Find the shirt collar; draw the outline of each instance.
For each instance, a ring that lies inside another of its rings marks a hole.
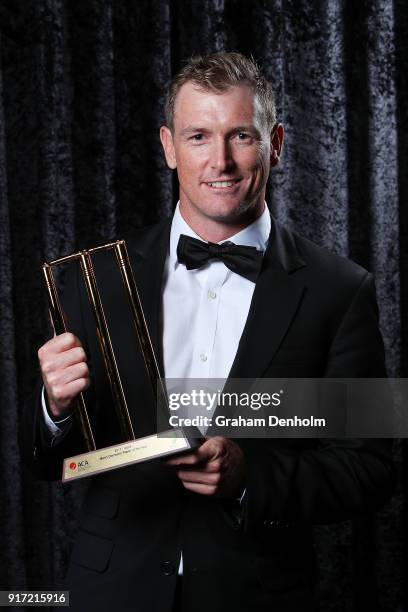
[[[221,241],[220,244],[227,241],[231,241],[238,245],[251,246],[255,247],[263,252],[266,250],[271,229],[271,222],[269,210],[266,204],[261,215],[252,223],[224,241]],[[181,215],[179,208],[179,202],[177,204],[172,221],[170,236],[170,248],[169,252],[170,260],[175,266],[177,263],[177,247],[180,235],[182,234],[202,240],[186,222]]]

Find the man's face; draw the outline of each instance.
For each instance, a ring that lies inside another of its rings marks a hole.
[[[265,188],[270,168],[271,150],[270,134],[261,120],[261,114],[251,88],[247,86],[235,86],[222,93],[216,93],[199,89],[189,81],[182,86],[176,98],[173,134],[168,128],[162,127],[161,136],[168,166],[177,169],[180,188],[180,207],[185,219],[192,222],[204,217],[225,224],[235,223],[253,211],[255,217],[262,212],[265,195]]]

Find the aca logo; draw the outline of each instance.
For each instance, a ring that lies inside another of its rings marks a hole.
[[[74,462],[71,462],[69,466],[71,470],[75,470],[77,466],[78,465]]]
[[[81,460],[83,461],[78,461],[78,468],[81,469],[79,468],[84,468],[89,465],[87,460]]]

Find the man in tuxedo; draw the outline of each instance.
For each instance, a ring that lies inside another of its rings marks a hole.
[[[181,195],[173,218],[134,233],[128,243],[136,280],[161,371],[169,378],[385,377],[384,356],[372,276],[360,266],[329,253],[278,225],[265,204],[265,190],[270,168],[279,162],[285,130],[277,123],[272,89],[253,62],[237,53],[220,53],[192,59],[172,80],[167,100],[166,123],[160,134],[168,166],[177,170]],[[314,609],[313,587],[315,578],[311,525],[343,520],[375,510],[390,494],[392,467],[389,444],[385,440],[313,439],[229,439],[219,436],[206,439],[196,450],[170,460],[134,465],[93,477],[83,507],[67,577],[72,610],[160,612],[194,612],[305,611]],[[92,409],[98,416],[97,433],[102,443],[112,443],[111,404],[89,313],[76,305],[69,318],[74,332],[56,336],[40,347],[39,358],[44,385],[42,400],[25,419],[25,453],[39,477],[60,478],[62,459],[81,450],[79,433],[72,416],[78,392],[89,390]],[[120,351],[134,383],[128,403],[134,410],[138,437],[155,431],[155,415],[141,409],[149,393],[142,360],[133,350],[121,317],[112,317],[113,332],[122,337]],[[114,268],[104,264],[106,310],[115,312],[117,298],[113,282]],[[76,304],[85,302],[84,291],[75,277],[67,280],[67,293]]]

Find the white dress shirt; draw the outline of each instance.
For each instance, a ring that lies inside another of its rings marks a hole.
[[[177,262],[177,245],[181,233],[196,238],[201,239],[184,220],[177,205],[171,228],[169,250],[163,282],[163,352],[164,370],[166,378],[227,378],[234,360],[247,317],[255,286],[253,282],[229,270],[222,261],[213,261],[196,270],[187,270],[186,266]],[[266,204],[264,210],[256,221],[228,239],[238,245],[252,246],[264,252],[268,241],[271,225],[269,212]]]

